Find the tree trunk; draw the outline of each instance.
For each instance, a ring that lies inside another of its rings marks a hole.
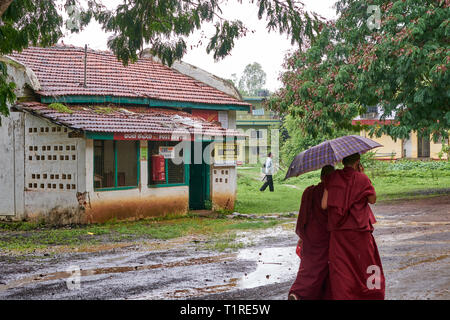
[[[3,14],[8,8],[13,1],[14,0],[0,0],[0,18]]]

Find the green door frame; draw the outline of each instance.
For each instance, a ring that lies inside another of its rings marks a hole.
[[[205,201],[211,200],[210,191],[210,165],[203,161],[203,153],[207,145],[211,143],[211,142],[202,141],[202,162],[200,170],[201,174],[201,177],[198,181],[202,184],[200,185],[201,197],[202,203],[197,207],[193,201],[193,192],[191,192],[193,188],[197,189],[195,186],[191,185],[192,181],[190,174],[189,177],[189,205],[190,209],[205,209]],[[191,156],[190,173],[197,171],[191,167],[195,165],[193,162]],[[194,146],[194,141],[191,144],[191,149],[192,155],[194,154],[193,150]]]

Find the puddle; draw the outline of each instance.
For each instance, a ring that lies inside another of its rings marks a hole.
[[[272,238],[275,239],[279,239],[282,235],[290,233],[293,234],[295,231],[295,224],[291,222],[285,222],[273,228],[268,228],[263,230],[241,231],[237,233],[237,242],[243,244],[247,246],[252,245],[263,243],[267,243],[268,239]]]
[[[286,281],[286,279],[290,279],[297,274],[300,261],[295,252],[295,247],[276,247],[272,248],[246,249],[241,249],[237,255],[236,254],[234,259],[256,261],[257,265],[255,270],[238,278],[224,279],[222,283],[216,283],[209,286],[185,288],[183,289],[163,292],[161,291],[155,291],[127,298],[127,299],[138,300],[161,299],[183,299],[210,294],[221,293],[237,289],[247,289]]]
[[[97,268],[93,269],[80,270],[80,275],[83,277],[97,275],[107,274],[122,273],[145,270],[164,268],[184,267],[186,266],[201,265],[211,263],[218,263],[230,260],[236,256],[233,254],[222,254],[224,255],[195,258],[160,264],[128,266],[121,266]],[[64,271],[62,272],[57,272],[45,274],[40,274],[10,282],[4,285],[0,285],[0,291],[3,291],[12,288],[20,287],[28,284],[69,278],[73,274],[70,272]]]
[[[240,278],[236,285],[241,289],[252,288],[284,281],[297,274],[300,260],[295,251],[296,247],[274,247],[276,248],[253,249],[244,249],[240,251],[237,257],[238,259],[249,260],[253,260],[257,261],[257,265],[256,270]]]

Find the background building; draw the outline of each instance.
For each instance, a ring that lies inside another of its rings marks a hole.
[[[278,114],[264,107],[264,103],[267,98],[265,97],[244,97],[243,100],[251,104],[251,109],[248,111],[237,111],[236,127],[247,134],[245,141],[241,141],[239,148],[239,153],[238,157],[239,163],[249,163],[251,159],[264,159],[270,150],[271,139],[270,136],[270,129],[275,128],[281,123]]]
[[[398,159],[402,158],[415,159],[430,159],[439,160],[439,153],[442,149],[443,144],[448,145],[448,139],[441,139],[437,142],[434,142],[431,137],[421,137],[414,131],[410,133],[409,139],[399,139],[395,140],[387,135],[383,135],[380,137],[370,137],[367,130],[361,130],[360,135],[371,139],[383,145],[383,147],[377,148],[376,151],[375,157],[379,159]],[[394,116],[381,120],[380,119],[381,113],[378,107],[369,107],[367,113],[354,119],[352,122],[353,125],[373,125],[377,123],[395,124],[395,120]],[[447,159],[447,155],[443,154],[441,159]]]

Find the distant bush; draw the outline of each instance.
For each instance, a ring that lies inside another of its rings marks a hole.
[[[317,170],[303,174],[297,177],[292,177],[286,180],[284,180],[287,170],[280,170],[274,175],[273,180],[275,183],[290,184],[294,184],[294,185],[299,183],[302,181],[311,180],[315,180],[317,184],[320,180],[320,170]]]
[[[387,177],[391,179],[404,177],[419,178],[432,178],[433,180],[437,180],[441,177],[446,176],[450,176],[450,162],[436,161],[404,160],[398,160],[394,162],[378,161],[373,165],[365,170],[366,173],[371,179],[377,177]]]
[[[442,160],[445,153],[447,156],[447,161],[450,161],[450,145],[446,144],[448,145],[443,145],[441,150],[438,154],[439,159],[441,159]]]
[[[361,155],[361,159],[360,161],[364,168],[369,168],[374,167],[379,163],[376,163],[380,161],[377,161],[374,157],[376,153],[371,151]]]
[[[450,169],[450,164],[449,162],[439,161],[421,161],[403,160],[399,160],[389,166],[389,169],[394,171],[399,170],[415,170],[413,169],[431,170]]]

